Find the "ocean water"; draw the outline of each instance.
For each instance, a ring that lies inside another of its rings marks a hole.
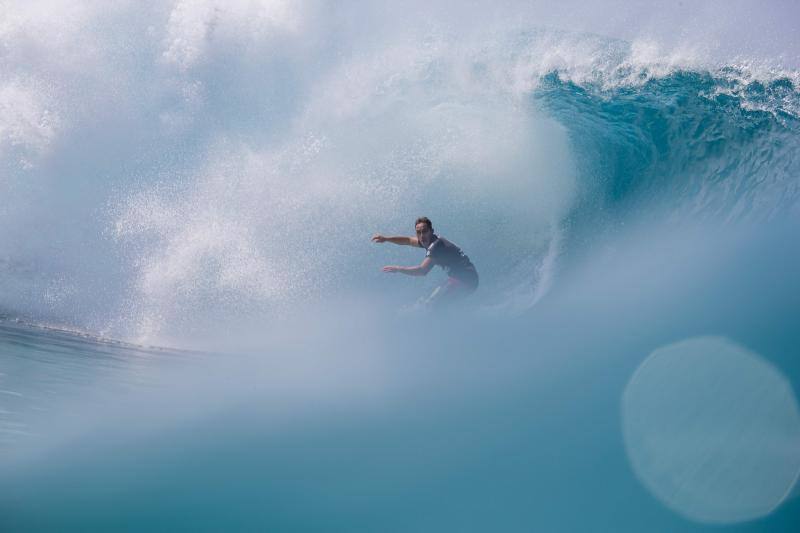
[[[800,247],[800,57],[793,2],[719,2],[655,7],[645,2],[565,3],[382,3],[183,0],[170,2],[0,2],[0,449],[0,531],[795,531],[800,523],[800,362]],[[383,264],[418,264],[419,250],[370,242],[373,233],[408,235],[420,215],[430,216],[438,233],[461,245],[480,271],[481,287],[463,306],[441,313],[424,312],[413,304],[444,280],[441,270],[419,279],[382,274]]]

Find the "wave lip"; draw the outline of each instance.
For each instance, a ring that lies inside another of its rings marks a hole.
[[[648,78],[637,86],[609,86],[593,83],[577,84],[556,71],[546,76],[536,94],[541,106],[568,128],[581,173],[585,207],[593,214],[602,209],[614,209],[623,215],[631,204],[641,204],[683,216],[737,220],[766,220],[784,214],[797,212],[799,195],[796,176],[800,174],[800,167],[794,155],[800,144],[800,121],[796,115],[800,94],[792,81],[783,77],[764,83],[752,80],[743,83],[740,70],[730,67],[715,75],[707,71],[677,71],[662,77]]]

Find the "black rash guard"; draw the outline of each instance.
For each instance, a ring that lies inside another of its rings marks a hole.
[[[477,287],[478,283],[478,275],[476,269],[469,259],[458,246],[448,240],[434,235],[434,240],[427,248],[426,257],[430,257],[434,264],[443,268],[449,277],[454,278],[469,286]],[[419,247],[423,247],[421,243]]]

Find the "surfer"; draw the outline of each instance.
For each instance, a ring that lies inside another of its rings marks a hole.
[[[420,265],[408,267],[390,265],[382,267],[383,272],[392,273],[400,273],[411,276],[426,276],[433,266],[438,265],[444,269],[448,276],[447,280],[435,289],[429,297],[421,302],[427,306],[438,306],[458,300],[474,292],[478,285],[478,273],[470,260],[459,247],[450,241],[435,234],[430,220],[426,217],[419,217],[415,223],[416,236],[409,237],[403,236],[395,236],[389,237],[376,233],[371,240],[376,243],[390,242],[399,245],[417,246],[426,249],[426,256]]]

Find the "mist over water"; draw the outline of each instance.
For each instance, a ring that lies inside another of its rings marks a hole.
[[[641,2],[609,2],[597,7],[539,2],[402,4],[198,0],[170,2],[0,2],[0,410],[0,529],[271,529],[643,531],[705,530],[710,523],[743,530],[790,530],[800,514],[794,497],[800,445],[796,316],[800,308],[798,230],[800,110],[797,8],[792,2],[719,2],[661,7]],[[461,246],[477,266],[482,283],[465,307],[442,314],[419,313],[412,305],[444,280],[438,269],[423,279],[385,275],[381,265],[420,263],[420,250],[369,242],[372,234],[410,235],[420,215],[430,216],[438,233]]]

